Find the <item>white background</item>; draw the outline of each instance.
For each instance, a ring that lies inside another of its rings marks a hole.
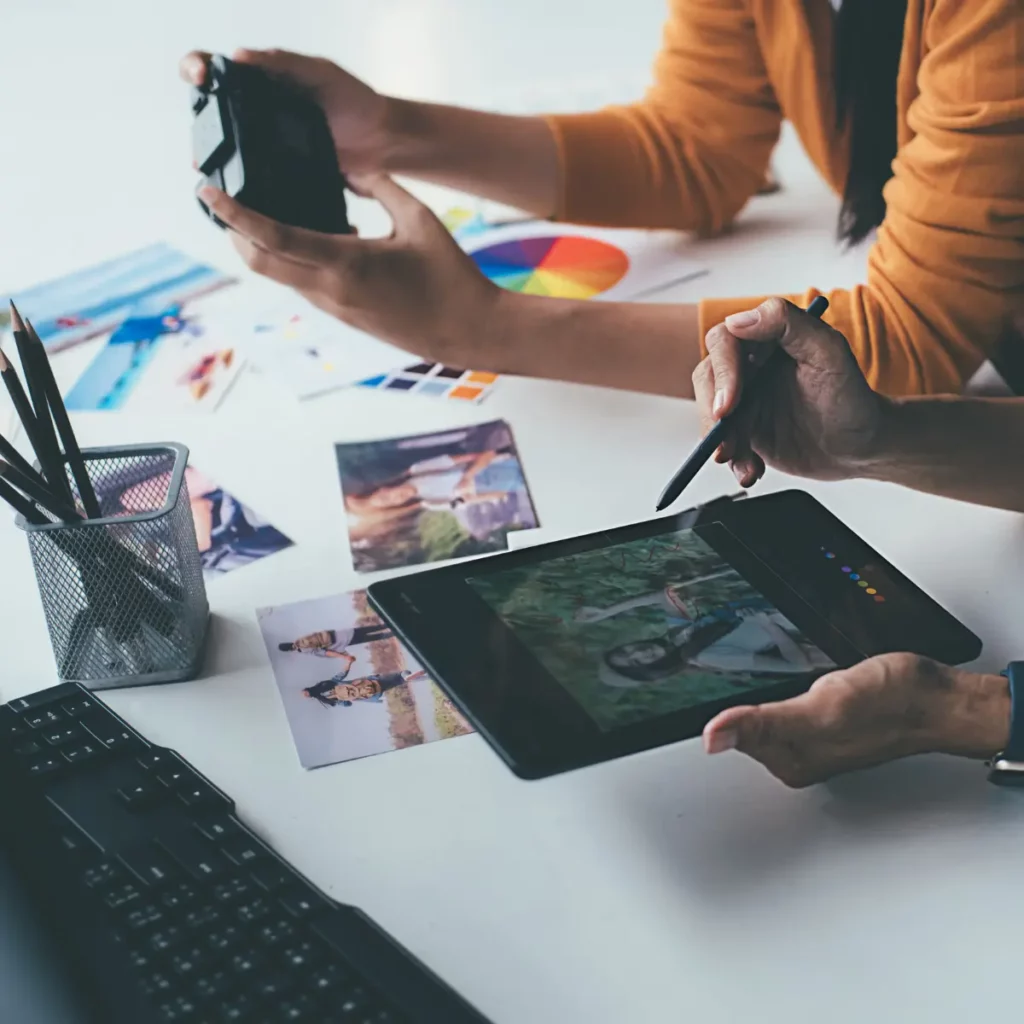
[[[689,403],[545,383],[506,379],[484,407],[473,411],[379,395],[333,396],[298,406],[251,375],[234,388],[215,417],[80,416],[82,443],[175,439],[190,445],[197,465],[298,542],[295,547],[209,585],[215,628],[205,678],[192,683],[110,695],[112,705],[154,740],[174,746],[238,799],[240,813],[333,896],[360,905],[498,1024],[659,1024],[678,1021],[980,1022],[1018,1005],[1023,808],[1018,796],[986,786],[980,765],[924,758],[793,794],[737,755],[707,759],[695,741],[538,784],[518,782],[476,736],[305,773],[296,762],[253,610],[360,586],[350,569],[332,443],[434,429],[503,416],[512,422],[543,525],[560,534],[648,516],[661,486],[697,438],[697,418]],[[288,0],[2,1],[5,57],[0,63],[0,286],[12,290],[160,238],[232,267],[228,243],[197,213],[192,196],[186,94],[174,75],[178,53],[192,46],[278,45],[328,54],[387,90],[441,100],[531,108],[624,98],[642,86],[664,13],[661,0]],[[1020,651],[1021,518],[857,482],[808,488],[986,639],[985,666],[998,667]],[[680,300],[856,283],[863,270],[863,251],[841,256],[832,243],[835,203],[787,136],[777,162],[785,193],[751,203],[732,235],[692,247],[712,273],[671,293]],[[0,689],[7,698],[53,682],[53,667],[24,540],[0,516]],[[728,472],[713,466],[692,485],[694,501],[734,489]],[[86,350],[60,357],[58,375],[72,378]]]

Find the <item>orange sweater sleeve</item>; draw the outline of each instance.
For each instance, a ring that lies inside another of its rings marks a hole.
[[[1018,0],[934,0],[923,28],[923,57],[917,77],[918,94],[907,109],[907,136],[894,163],[894,176],[886,187],[887,214],[869,256],[866,286],[826,293],[832,306],[825,318],[845,334],[872,386],[891,394],[956,392],[991,351],[1013,313],[1024,308],[1024,3]],[[752,307],[759,299],[705,301],[701,306],[701,336],[728,313]],[[816,292],[789,298],[804,306]]]
[[[547,117],[559,150],[561,182],[557,219],[610,226],[666,228],[712,233],[727,225],[761,185],[780,129],[781,115],[772,90],[746,0],[673,0],[654,74],[654,82],[641,102],[590,113]]]

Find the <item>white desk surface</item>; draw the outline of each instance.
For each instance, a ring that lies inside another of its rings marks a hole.
[[[697,420],[689,403],[509,378],[483,407],[470,412],[371,395],[337,394],[301,405],[282,402],[249,375],[212,418],[153,420],[86,414],[77,419],[82,443],[177,439],[191,446],[195,462],[297,540],[296,547],[210,584],[215,642],[204,677],[192,683],[109,694],[111,705],[153,740],[177,748],[236,798],[241,815],[333,896],[362,907],[498,1024],[829,1021],[839,1024],[981,1021],[1018,1005],[1024,803],[985,784],[981,766],[927,757],[794,794],[738,755],[706,759],[696,741],[543,782],[518,782],[476,736],[308,772],[299,768],[252,609],[357,587],[344,535],[331,443],[504,416],[513,424],[544,525],[568,531],[645,518],[662,483],[697,437]],[[0,136],[0,283],[11,290],[161,237],[230,267],[233,254],[193,207],[184,92],[175,78],[175,59],[188,46],[278,45],[329,54],[383,88],[440,100],[511,105],[554,102],[560,89],[582,98],[640,82],[658,41],[662,2],[442,0],[298,0],[70,3],[54,0],[7,0],[0,92],[6,99]],[[807,488],[984,637],[989,670],[1020,654],[1021,519],[876,485],[853,483]],[[711,275],[671,292],[678,299],[855,283],[864,253],[841,257],[832,242],[835,206],[789,139],[779,155],[783,194],[753,201],[732,236],[693,247]],[[0,515],[0,690],[5,699],[52,683],[54,671],[24,538]],[[715,466],[691,487],[695,501],[735,489],[728,472]],[[77,370],[78,353],[57,360],[62,378]],[[792,483],[774,474],[764,490]]]

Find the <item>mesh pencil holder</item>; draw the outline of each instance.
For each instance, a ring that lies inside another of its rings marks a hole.
[[[81,682],[94,689],[173,682],[193,678],[198,672],[210,614],[185,474],[189,451],[177,443],[90,449],[82,453],[103,517],[69,525],[59,522],[34,525],[18,515],[17,524],[26,532],[59,676],[63,680]],[[78,508],[82,512],[81,498],[76,492]]]

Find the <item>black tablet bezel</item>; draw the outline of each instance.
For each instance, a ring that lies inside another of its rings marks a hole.
[[[972,660],[981,650],[981,641],[806,492],[793,490],[733,503],[722,503],[650,521],[400,577],[371,585],[368,591],[371,602],[481,734],[521,778],[539,778],[697,736],[716,713],[740,703],[777,701],[805,691],[814,677],[803,677],[611,730],[603,730],[466,581],[471,578],[567,555],[694,527],[715,538],[714,547],[771,602],[840,666],[889,650],[913,650],[952,664]],[[910,606],[924,625],[919,631],[901,629],[899,644],[892,635],[879,642],[860,631],[855,640],[833,622],[828,622],[771,567],[793,566],[793,555],[805,538],[822,536],[858,565],[871,564],[890,592],[890,607]],[[790,546],[780,538],[779,523],[785,523]]]

